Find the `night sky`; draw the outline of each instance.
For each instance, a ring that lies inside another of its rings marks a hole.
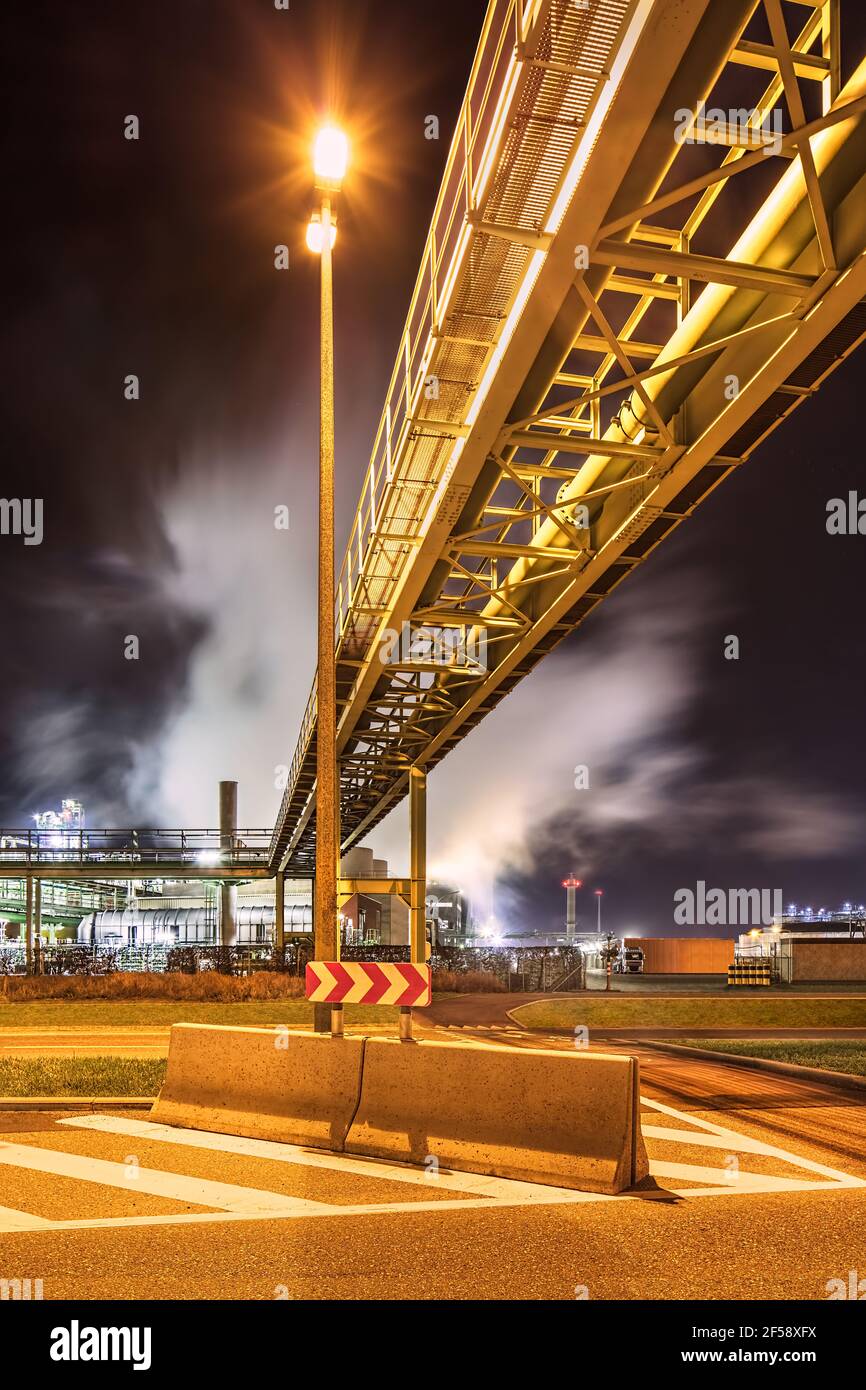
[[[338,552],[354,510],[484,11],[482,0],[430,5],[293,0],[287,14],[267,0],[81,0],[72,7],[33,0],[3,10],[13,66],[4,143],[7,308],[2,329],[3,496],[44,498],[44,543],[1,537],[3,716],[0,726],[0,823],[13,827],[68,795],[83,799],[90,825],[214,824],[218,778],[239,778],[242,825],[271,824],[279,800],[274,767],[289,762],[314,669],[318,266],[302,244],[312,198],[308,145],[319,118],[333,111],[353,133],[353,167],[340,208],[337,253]],[[865,488],[860,427],[866,395],[862,349],[626,583],[431,776],[431,864],[455,875],[499,880],[492,908],[510,928],[557,926],[565,911],[560,879],[572,870],[603,890],[608,925],[629,933],[672,931],[672,892],[683,885],[782,888],[785,900],[822,906],[866,900],[864,728],[866,537],[827,535],[827,499]],[[372,842],[399,868],[405,838],[397,812]],[[863,56],[866,20],[861,16],[846,67]],[[589,792],[572,787],[577,763],[594,770]],[[274,532],[273,508],[290,507],[290,532]],[[290,270],[274,270],[274,245],[290,246]],[[740,637],[740,661],[723,659],[725,635]],[[126,374],[140,376],[140,400],[124,399]],[[140,140],[123,139],[126,115],[140,117]],[[427,115],[438,115],[442,139],[424,139]],[[139,637],[140,660],[124,659],[127,636]],[[859,0],[843,0],[843,25],[847,24]]]

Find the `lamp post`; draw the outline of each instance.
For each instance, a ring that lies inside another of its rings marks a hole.
[[[316,765],[316,864],[314,890],[314,944],[316,960],[335,960],[339,954],[337,899],[339,844],[339,797],[336,746],[336,710],[334,600],[334,413],[332,252],[336,234],[331,200],[339,190],[348,163],[348,142],[343,132],[330,124],[319,131],[314,144],[313,161],[320,211],[311,218],[306,239],[309,249],[320,255],[321,313],[318,581],[318,647]],[[314,1005],[314,1026],[317,1032],[342,1029],[342,1010],[332,1012],[328,1004]]]

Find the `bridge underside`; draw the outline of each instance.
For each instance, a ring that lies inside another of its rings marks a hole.
[[[490,7],[341,578],[337,614],[338,722],[343,847],[357,843],[407,794],[410,767],[432,768],[806,400],[866,337],[866,64],[842,88],[838,4],[702,0],[676,7],[601,1],[583,11],[569,3]],[[271,846],[271,866],[308,874],[314,868],[316,692],[309,703]],[[485,118],[478,85],[496,94],[495,113]],[[513,51],[496,27],[508,10]],[[440,633],[459,635],[443,660]]]

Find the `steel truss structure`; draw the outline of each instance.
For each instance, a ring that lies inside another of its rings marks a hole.
[[[428,771],[795,410],[866,337],[866,62],[842,85],[840,0],[685,0],[675,7],[658,0],[492,0],[450,151],[401,345],[338,583],[335,626],[343,848],[356,844],[409,790],[410,770]],[[315,864],[315,687],[306,711],[269,852],[271,869],[310,874]]]

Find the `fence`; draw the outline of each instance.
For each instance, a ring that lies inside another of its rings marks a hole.
[[[192,974],[210,970],[241,976],[258,971],[274,971],[302,977],[307,961],[313,958],[314,944],[310,934],[288,939],[281,952],[267,944],[230,946],[210,945],[154,945],[134,947],[59,943],[42,948],[36,961],[37,973],[52,975],[105,975],[120,971],[162,971]],[[578,948],[440,947],[429,960],[434,973],[486,972],[495,976],[507,990],[515,992],[574,991],[585,987],[584,960]],[[368,945],[344,946],[341,959],[392,962],[409,961],[409,946],[374,946]],[[17,975],[26,973],[25,951],[15,943],[0,948],[0,975]]]

